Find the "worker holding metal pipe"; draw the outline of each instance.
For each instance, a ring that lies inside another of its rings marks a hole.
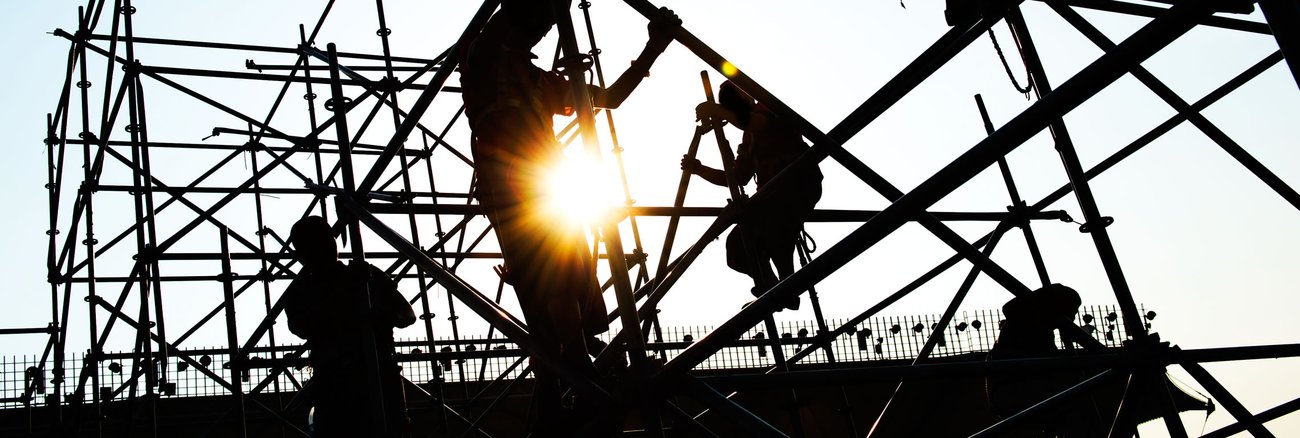
[[[772,196],[745,206],[739,224],[728,236],[726,242],[728,267],[754,279],[753,295],[758,296],[794,271],[793,256],[805,220],[812,212],[822,193],[820,169],[814,164],[803,168],[790,169],[791,177],[770,188]],[[745,132],[737,151],[731,179],[741,187],[754,178],[760,189],[809,149],[795,125],[786,123],[732,82],[728,81],[719,86],[718,103],[704,102],[696,107],[697,118],[728,122]],[[724,171],[706,166],[693,156],[683,156],[681,169],[716,185],[727,186],[728,179]],[[799,298],[795,297],[785,305],[791,310],[799,309]]]

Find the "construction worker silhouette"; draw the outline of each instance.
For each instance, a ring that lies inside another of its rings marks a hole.
[[[581,225],[552,218],[542,207],[544,179],[562,156],[562,148],[554,137],[553,116],[572,114],[574,101],[569,83],[557,73],[534,66],[532,50],[556,23],[555,7],[568,1],[505,0],[468,51],[461,65],[462,96],[473,135],[472,149],[477,179],[475,194],[495,230],[504,260],[503,279],[513,286],[531,334],[541,347],[589,377],[598,377],[586,346],[591,336],[608,330],[607,312],[595,274],[594,262]],[[671,42],[671,32],[681,21],[669,10],[665,9],[649,25],[650,40],[634,64],[607,89],[590,88],[595,106],[616,108],[646,75],[650,66]],[[531,428],[539,435],[570,435],[579,426],[574,413],[560,409],[561,384],[554,373],[537,366],[534,405],[537,421]],[[568,74],[583,74],[571,69]]]
[[[726,241],[728,267],[751,277],[756,285],[751,292],[756,296],[764,292],[778,281],[794,273],[793,259],[795,247],[804,222],[820,199],[822,175],[816,164],[788,169],[789,174],[780,184],[770,187],[771,195],[745,206],[738,226],[731,231]],[[759,103],[733,83],[728,81],[719,86],[718,103],[701,103],[696,109],[698,119],[724,120],[744,131],[743,138],[737,149],[733,179],[742,186],[754,177],[759,191],[808,149],[796,127],[782,120],[767,107]],[[705,166],[693,157],[683,156],[681,169],[716,185],[727,186],[725,171]],[[799,297],[793,297],[785,306],[793,310],[799,308]],[[757,255],[755,264],[748,256],[747,249]],[[774,264],[777,273],[771,272]]]
[[[1053,331],[1059,326],[1072,323],[1081,303],[1080,295],[1072,288],[1059,284],[1050,284],[1029,294],[1013,298],[1002,307],[1004,318],[997,341],[987,355],[992,360],[1052,357],[1060,354]],[[987,398],[992,412],[1004,418],[1015,414],[1062,391],[1084,379],[1078,371],[1029,372],[989,375],[986,379]],[[1072,437],[1105,436],[1097,425],[1095,416],[1089,417],[1090,403],[1077,401],[1089,398],[1083,395],[1022,422],[1023,432],[1035,436]]]
[[[405,404],[402,378],[394,356],[393,328],[410,326],[416,319],[413,309],[398,291],[396,283],[380,270],[367,263],[344,264],[339,260],[333,232],[328,222],[319,216],[309,216],[298,221],[291,230],[290,239],[296,258],[303,266],[282,297],[290,331],[305,340],[310,351],[309,362],[313,370],[308,392],[315,409],[313,420],[313,437],[402,436],[406,428]],[[377,362],[379,388],[373,388],[366,361]],[[374,419],[370,413],[382,401],[385,419]],[[382,400],[375,400],[374,394],[382,393]],[[366,345],[373,342],[373,350]],[[367,339],[373,332],[373,341]]]

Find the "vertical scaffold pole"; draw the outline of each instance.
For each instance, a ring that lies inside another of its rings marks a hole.
[[[336,45],[331,43],[327,45],[330,71],[330,82],[331,96],[327,109],[333,109],[339,149],[339,156],[344,186],[342,194],[336,196],[351,198],[356,196],[357,185],[354,178],[350,139],[347,122],[347,112],[349,99],[343,94]],[[369,394],[368,412],[373,431],[382,435],[388,432],[387,428],[385,400],[381,383],[379,361],[379,352],[376,347],[375,333],[371,324],[361,323],[363,348],[362,355],[367,384],[370,389]],[[368,282],[365,278],[370,272],[366,261],[360,229],[361,225],[350,215],[344,215],[345,210],[340,207],[338,211],[340,222],[347,224],[347,231],[351,241],[352,259],[348,268],[357,279],[349,287],[362,289],[363,293],[358,295],[357,302],[354,307],[361,321],[367,321],[370,314],[372,302]]]
[[[243,386],[243,376],[246,371],[246,363],[239,354],[239,341],[235,305],[234,282],[229,245],[229,228],[220,225],[219,230],[220,235],[223,297],[224,301],[224,311],[228,346],[227,355],[227,366],[230,376],[230,388],[235,399],[239,417],[240,432],[243,437],[248,437],[247,420],[247,414]]]
[[[625,206],[631,207],[634,203],[627,178],[621,147],[614,121],[612,108],[604,111],[612,145],[611,150],[617,167],[624,198]],[[590,11],[591,1],[581,0],[578,7],[582,10],[589,43],[589,52],[592,57],[597,85],[602,88],[606,87],[600,55],[601,51],[596,43],[594,28],[592,24]],[[641,240],[639,227],[635,216],[629,215],[628,219],[634,247],[633,252],[639,266],[637,285],[649,280],[648,269]],[[662,335],[656,322],[655,326],[657,341],[662,341]]]
[[[637,372],[636,378],[638,391],[648,391],[652,389],[644,385],[645,372],[649,369],[644,334],[640,332],[640,323],[627,266],[618,223],[609,218],[600,218],[600,234],[604,241],[622,327],[623,331],[635,332],[636,336],[625,336],[624,340],[631,364]],[[593,109],[585,78],[580,74],[571,74],[568,79],[574,96],[577,117],[586,152],[598,164],[601,160]],[[579,59],[580,55],[570,9],[570,0],[552,0],[552,7],[556,14],[559,45],[566,59]],[[663,434],[656,401],[646,400],[641,407],[648,428],[656,435]]]
[[[1146,339],[1147,333],[1118,259],[1118,255],[1106,229],[1113,219],[1101,215],[1087,178],[1063,119],[1058,117],[1051,120],[1048,128],[1054,138],[1056,147],[1085,219],[1081,231],[1087,232],[1092,238],[1124,317],[1127,334],[1139,340]],[[1041,99],[1053,91],[1027,26],[1017,6],[1008,10],[1006,20],[1011,26],[1029,70],[1036,96]]]
[[[83,181],[79,189],[82,200],[81,206],[85,220],[85,237],[82,243],[86,249],[87,297],[88,301],[97,299],[94,226],[93,192],[92,187],[98,179],[91,151],[93,145],[103,146],[90,130],[89,99],[89,87],[85,40],[77,43],[78,59],[80,64],[81,92],[81,107],[82,131],[80,135],[86,141],[83,146]],[[78,389],[84,394],[86,380],[85,376],[89,373],[96,436],[102,437],[104,432],[103,415],[103,406],[100,391],[101,382],[98,364],[103,355],[102,346],[99,342],[98,311],[92,304],[88,309],[89,333],[92,345],[89,358],[83,358],[82,379]],[[101,127],[107,124],[107,107],[111,95],[113,67],[109,62],[104,85],[105,110],[101,115]],[[118,21],[114,12],[112,34],[117,35]],[[81,31],[90,32],[85,26],[88,16],[82,23]],[[69,274],[75,258],[70,253]],[[110,51],[116,48],[115,39],[110,45]],[[120,2],[115,2],[114,10],[120,6]]]
[[[1016,225],[1022,230],[1036,270],[1039,276],[1042,286],[1048,286],[1051,282],[1040,249],[1028,218],[1016,218]],[[1009,194],[1012,205],[1009,209],[1013,215],[1029,213],[1026,203],[1021,197],[1005,157],[998,159],[997,164]],[[995,129],[981,95],[976,94],[974,98],[987,134],[992,134]]]

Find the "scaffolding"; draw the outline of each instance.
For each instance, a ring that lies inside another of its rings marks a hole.
[[[602,262],[602,285],[618,306],[609,316],[619,328],[598,363],[625,352],[633,362],[630,391],[616,391],[576,372],[538,346],[525,324],[502,303],[504,281],[468,272],[499,260],[491,230],[473,198],[473,159],[450,133],[465,126],[459,90],[453,83],[462,52],[500,3],[486,0],[436,58],[403,57],[392,53],[383,0],[375,1],[382,53],[355,53],[318,47],[317,35],[335,4],[330,0],[313,28],[299,26],[299,45],[284,47],[146,37],[134,33],[132,0],[87,0],[75,30],[54,32],[71,43],[62,93],[47,121],[50,216],[48,262],[52,313],[49,327],[5,330],[5,334],[48,334],[49,342],[33,367],[40,378],[26,378],[25,400],[44,394],[55,409],[76,405],[95,410],[115,397],[155,401],[176,391],[175,367],[187,367],[235,396],[238,419],[257,409],[281,419],[295,434],[304,432],[284,411],[246,396],[301,388],[301,376],[293,376],[304,350],[277,333],[281,294],[297,268],[282,234],[295,219],[314,213],[330,219],[343,234],[352,260],[373,262],[399,282],[417,313],[423,336],[410,342],[404,359],[463,376],[475,374],[462,359],[507,354],[464,350],[472,339],[509,339],[515,366],[497,370],[504,379],[525,379],[524,356],[560,376],[580,394],[639,413],[649,431],[660,434],[673,423],[704,428],[674,400],[685,396],[753,436],[803,436],[798,420],[783,430],[691,372],[739,343],[753,343],[755,326],[778,333],[772,317],[790,299],[808,291],[818,326],[792,348],[771,335],[772,366],[727,381],[729,385],[790,387],[840,385],[873,378],[906,382],[938,375],[977,375],[1032,366],[1096,369],[1091,378],[1018,414],[968,434],[996,437],[1027,417],[1105,381],[1154,382],[1172,365],[1191,375],[1237,422],[1205,436],[1226,436],[1241,431],[1272,437],[1265,423],[1300,409],[1300,397],[1268,410],[1251,411],[1203,367],[1203,363],[1300,356],[1300,344],[1185,350],[1158,339],[1136,302],[1089,182],[1185,121],[1202,132],[1291,206],[1300,209],[1300,195],[1200,112],[1284,60],[1298,80],[1300,2],[1284,0],[1135,3],[1107,0],[1076,0],[947,2],[950,29],[833,128],[825,132],[689,31],[696,16],[674,31],[674,41],[798,129],[813,148],[790,166],[833,162],[891,203],[880,211],[818,209],[810,221],[853,224],[853,231],[814,255],[800,252],[801,267],[731,317],[667,357],[657,306],[694,267],[705,249],[737,221],[745,203],[763,199],[790,177],[783,173],[749,196],[733,190],[733,203],[709,208],[683,206],[689,177],[683,174],[674,206],[636,206],[624,175],[617,213],[591,226],[592,247]],[[977,277],[983,275],[1018,297],[1051,282],[1031,224],[1074,219],[1047,207],[1072,195],[1079,206],[1081,229],[1090,238],[1118,304],[1119,341],[1104,343],[1080,324],[1061,327],[1061,336],[1081,352],[1068,358],[930,364]],[[1029,75],[1024,91],[1036,101],[999,127],[976,98],[988,135],[910,191],[903,191],[843,146],[998,23],[1007,23]],[[907,224],[916,224],[953,251],[952,257],[847,320],[826,319],[818,302],[816,285]],[[1140,64],[1198,25],[1274,38],[1279,49],[1195,102],[1185,101]],[[1125,75],[1131,75],[1174,109],[1175,115],[1091,168],[1084,168],[1063,117]],[[973,266],[952,299],[923,330],[927,335],[908,356],[912,367],[874,367],[837,357],[836,341],[853,336],[870,320],[962,261]],[[1105,52],[1053,88],[1020,8],[1047,7]],[[588,1],[561,1],[555,63],[571,67],[569,81],[605,85]],[[1023,200],[1005,156],[1045,129],[1050,135],[1068,180],[1036,203]],[[209,140],[186,142],[152,136],[146,92],[182,96],[203,104],[214,125]],[[1013,205],[1003,212],[932,212],[936,203],[996,164]],[[587,154],[625,170],[610,110],[601,129],[591,104],[579,104],[576,118],[556,135],[567,144],[582,139]],[[140,46],[248,55],[243,71],[155,65],[136,56]],[[264,114],[247,113],[224,101],[229,96],[184,85],[183,79],[261,84],[275,97]],[[1016,230],[1025,237],[1038,279],[1027,283],[990,257],[1002,236]],[[1142,28],[1121,42],[1109,41],[1078,9],[1151,18]],[[174,305],[164,305],[164,292],[207,297],[212,306],[178,319]],[[221,367],[190,348],[195,337],[223,340]],[[665,239],[648,245],[637,218],[668,219]],[[954,220],[994,224],[994,230],[973,241],[952,230]],[[1189,435],[1173,404],[1156,402],[1171,436]],[[700,121],[689,154],[714,133],[725,156],[721,122]],[[1136,427],[1130,403],[1113,413],[1116,434],[1130,436]],[[678,235],[677,224],[682,217],[707,217],[712,223],[698,235]],[[68,370],[70,335],[90,345],[79,370]],[[84,334],[71,333],[70,309],[82,301],[90,303]],[[603,7],[626,7],[649,19],[658,8],[646,0],[624,0]],[[832,370],[800,371],[799,365],[811,357],[841,366]],[[130,353],[106,353],[107,345],[126,336]],[[125,380],[103,376],[110,362],[126,372]],[[851,436],[869,434],[872,426],[847,422]],[[461,417],[454,406],[442,405],[443,422]],[[175,169],[177,163],[209,166],[197,174]],[[1239,18],[1259,6],[1266,22]],[[255,62],[256,55],[293,62]],[[888,404],[877,417],[896,415]],[[613,154],[601,158],[602,141]]]

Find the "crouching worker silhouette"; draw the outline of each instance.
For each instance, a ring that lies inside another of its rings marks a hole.
[[[793,258],[796,244],[805,222],[822,195],[822,174],[816,164],[806,164],[799,168],[791,168],[780,184],[772,186],[770,196],[746,205],[738,226],[729,233],[726,242],[727,263],[733,270],[750,276],[756,284],[752,291],[756,297],[794,272]],[[769,109],[756,101],[732,82],[726,81],[719,88],[717,104],[705,102],[696,107],[697,117],[727,121],[744,132],[735,160],[733,180],[742,186],[754,177],[759,191],[808,149],[796,127],[780,119]],[[680,165],[684,171],[698,176],[715,185],[727,186],[725,171],[704,166],[695,158],[684,156]],[[799,297],[793,297],[785,306],[793,310],[799,308]],[[747,255],[747,248],[757,255],[757,267]],[[771,271],[774,264],[776,275]]]
[[[318,216],[309,216],[297,222],[291,230],[290,239],[296,259],[304,265],[285,292],[285,310],[290,331],[305,340],[310,351],[309,362],[313,370],[309,393],[314,407],[313,422],[313,437],[402,436],[406,434],[406,417],[402,378],[394,356],[393,328],[410,326],[416,319],[412,308],[397,290],[396,283],[380,270],[367,263],[344,264],[339,260],[333,232],[326,220]],[[377,362],[379,389],[369,386],[373,379],[365,361]],[[385,419],[372,419],[373,406],[382,403]],[[373,332],[374,353],[366,346]],[[377,389],[382,392],[382,400],[373,399]]]
[[[993,360],[1051,357],[1059,354],[1054,334],[1056,327],[1072,323],[1081,303],[1080,295],[1072,288],[1059,284],[1051,284],[1027,295],[1015,297],[1003,306],[1004,322],[995,345],[989,350],[988,359]],[[993,413],[1005,418],[1020,412],[1082,381],[1084,376],[1077,371],[1054,371],[1050,372],[1025,372],[994,374],[986,378],[987,397]],[[1070,437],[1104,436],[1095,420],[1096,416],[1087,395],[1079,395],[1071,401],[1064,401],[1026,420],[1015,436]]]
[[[494,228],[504,259],[503,279],[513,286],[531,334],[545,352],[593,379],[598,376],[586,346],[593,335],[608,331],[608,318],[587,239],[580,225],[550,218],[543,207],[545,179],[562,157],[562,148],[554,135],[553,116],[571,114],[574,104],[571,85],[557,73],[534,66],[532,50],[557,22],[552,3],[569,4],[543,0],[505,0],[473,43],[461,65],[462,96],[473,136],[472,149],[477,180],[475,194]],[[561,408],[562,387],[556,374],[541,366],[533,368],[536,374],[533,402],[536,423],[529,427],[537,436],[563,436],[577,434],[584,416],[589,418],[594,407],[579,394],[571,412]],[[594,106],[616,108],[646,75],[651,65],[671,42],[671,32],[681,22],[670,10],[662,9],[648,27],[650,40],[631,68],[606,89],[591,88]]]

